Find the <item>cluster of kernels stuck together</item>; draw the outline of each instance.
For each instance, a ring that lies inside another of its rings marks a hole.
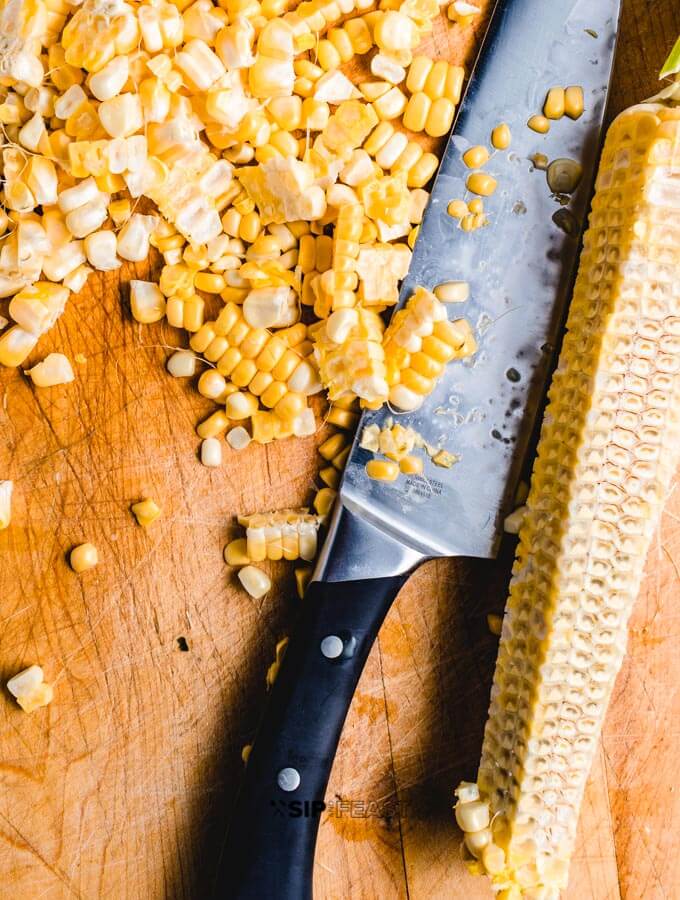
[[[317,550],[317,535],[321,520],[320,516],[310,514],[305,510],[283,510],[283,511],[239,517],[239,522],[246,530],[246,555],[251,562],[260,562],[266,560],[313,560]]]
[[[448,133],[451,127],[456,107],[460,100],[464,78],[464,69],[444,61],[433,61],[425,56],[416,56],[409,68],[406,85],[411,95],[406,106],[402,120],[404,127],[413,132],[424,132],[433,137],[440,137]]]
[[[488,873],[507,898],[556,897],[565,886],[575,841],[580,806],[608,704],[626,650],[627,624],[644,572],[644,563],[680,458],[680,314],[677,289],[680,278],[680,210],[673,174],[680,164],[680,110],[651,103],[631,108],[614,120],[606,140],[561,356],[552,384],[538,448],[503,625],[477,784],[460,786],[456,813],[474,869]]]
[[[447,363],[455,359],[463,359],[473,354],[477,346],[471,327],[464,318],[452,322],[448,320],[445,306],[436,296],[420,286],[403,307],[395,313],[385,333],[384,345],[387,382],[389,386],[389,400],[396,408],[406,411],[417,409],[422,403],[425,396],[431,393],[442,374]]]

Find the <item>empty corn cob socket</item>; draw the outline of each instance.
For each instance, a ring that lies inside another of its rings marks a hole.
[[[546,173],[547,181],[551,191],[556,194],[569,194],[574,192],[580,183],[583,172],[582,166],[577,161],[567,158],[557,158],[548,165]]]
[[[49,684],[45,683],[43,669],[37,665],[33,665],[18,673],[8,680],[7,689],[15,698],[17,702],[25,712],[29,713],[38,708],[48,705],[53,700],[53,687]]]
[[[271,581],[266,573],[254,566],[247,565],[240,569],[237,576],[242,585],[249,595],[255,599],[261,599],[271,588]]]
[[[152,498],[146,498],[136,503],[131,506],[131,510],[139,525],[144,528],[149,527],[161,515],[161,510]]]
[[[71,550],[69,559],[71,567],[76,573],[82,573],[94,567],[98,564],[98,552],[96,547],[91,543],[88,542],[77,546]]]
[[[11,521],[11,504],[13,489],[13,482],[10,480],[2,480],[0,483],[0,530],[7,528]]]
[[[64,384],[72,382],[75,378],[71,364],[66,356],[60,353],[53,353],[48,355],[45,359],[30,369],[26,370],[26,374],[28,374],[36,387],[50,387]]]

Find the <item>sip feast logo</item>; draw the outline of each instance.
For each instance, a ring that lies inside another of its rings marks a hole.
[[[275,816],[287,818],[319,818],[326,807],[325,802],[320,800],[286,800],[281,799],[270,801],[270,806],[273,808]]]

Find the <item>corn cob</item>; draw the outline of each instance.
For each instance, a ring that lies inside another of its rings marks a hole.
[[[628,109],[613,122],[606,140],[563,349],[550,392],[505,615],[477,784],[463,784],[458,790],[456,816],[475,867],[489,873],[502,900],[556,897],[566,885],[581,801],[610,695],[625,652],[627,623],[642,578],[645,560],[680,454],[680,195],[675,184],[680,166],[680,109],[653,102]]]

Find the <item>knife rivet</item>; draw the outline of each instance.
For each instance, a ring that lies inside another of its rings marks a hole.
[[[277,782],[280,789],[287,792],[295,791],[300,786],[301,778],[299,773],[295,768],[287,767],[279,771],[277,778]]]
[[[344,648],[344,642],[338,635],[328,635],[321,641],[320,648],[323,656],[329,659],[335,659],[342,655]]]

